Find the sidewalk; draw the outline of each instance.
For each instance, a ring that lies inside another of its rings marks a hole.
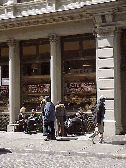
[[[15,151],[27,151],[34,152],[35,150],[40,151],[42,152],[40,153],[53,153],[65,155],[84,155],[102,157],[106,157],[117,158],[126,159],[126,135],[116,135],[112,137],[103,137],[106,142],[105,144],[99,144],[98,141],[98,136],[94,139],[96,144],[92,144],[92,142],[87,138],[91,135],[90,134],[82,135],[84,136],[79,136],[57,137],[57,140],[44,141],[45,136],[42,135],[42,133],[32,134],[32,135],[21,133],[23,132],[4,132],[0,131],[0,152],[3,152],[3,148],[12,152]]]

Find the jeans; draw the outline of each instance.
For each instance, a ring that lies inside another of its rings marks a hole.
[[[55,132],[54,125],[54,121],[44,121],[44,125],[47,138],[53,140],[55,139]]]

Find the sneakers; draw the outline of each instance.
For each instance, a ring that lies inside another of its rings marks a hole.
[[[43,139],[46,141],[49,141],[49,139],[47,138]]]
[[[94,144],[95,144],[94,139],[91,137],[87,138]]]
[[[105,144],[107,142],[103,141],[99,141],[100,144]]]

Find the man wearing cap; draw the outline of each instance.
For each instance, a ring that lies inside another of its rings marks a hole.
[[[96,127],[94,132],[92,136],[89,137],[89,138],[93,143],[94,145],[94,137],[97,135],[99,135],[100,140],[99,143],[104,143],[103,138],[104,126],[104,122],[103,121],[105,117],[104,118],[105,110],[105,106],[104,108],[105,104],[104,104],[106,97],[102,95],[99,97],[99,98],[96,110],[97,110],[96,115],[95,121]]]
[[[47,137],[48,138],[45,138],[46,141],[50,140],[54,140],[55,138],[54,122],[55,120],[55,107],[53,103],[49,101],[51,100],[50,99],[49,96],[45,96],[45,101],[46,103],[44,107],[44,114],[45,112],[44,120],[44,124]]]

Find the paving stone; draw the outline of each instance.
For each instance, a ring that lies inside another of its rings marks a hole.
[[[44,141],[44,138],[41,133],[37,134],[29,135],[21,133],[14,133],[0,132],[0,168],[23,168],[27,167],[40,168],[47,167],[45,168],[51,167],[56,168],[54,167],[69,168],[76,168],[76,167],[80,168],[84,167],[93,168],[102,168],[106,167],[107,168],[111,167],[118,168],[125,168],[126,163],[126,159],[122,159],[121,157],[113,157],[116,155],[121,156],[126,153],[126,144],[125,146],[126,139],[126,135],[122,136],[106,137],[105,138],[109,144],[99,144],[97,143],[93,145],[88,139],[89,135],[78,137],[77,136],[77,140],[63,141]],[[119,141],[119,144],[113,144],[112,141]],[[95,138],[96,142],[98,141],[98,138]],[[122,142],[125,145],[121,145]],[[99,163],[100,160],[100,165]]]

